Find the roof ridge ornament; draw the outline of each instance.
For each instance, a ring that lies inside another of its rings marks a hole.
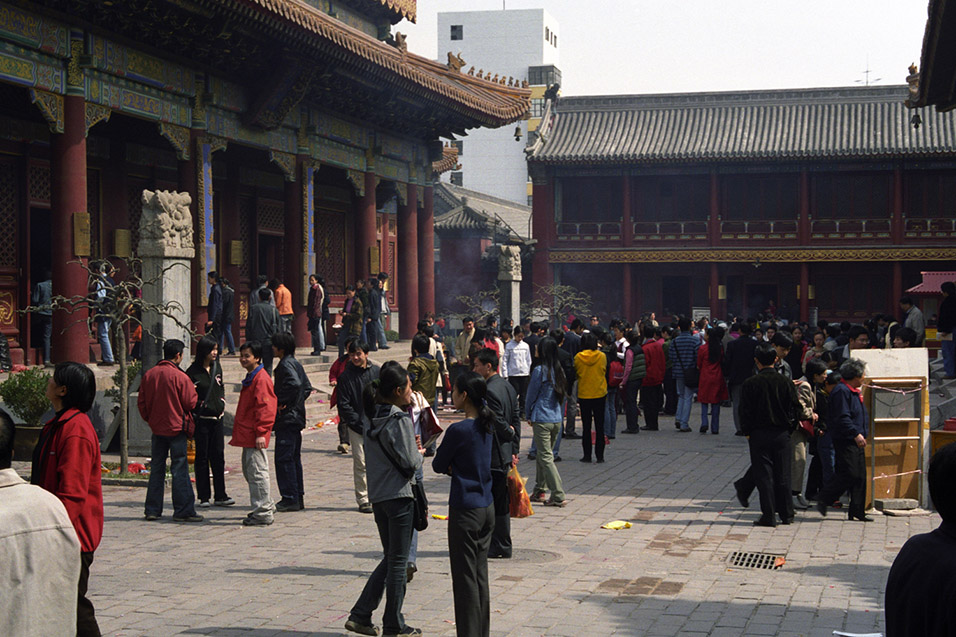
[[[460,51],[456,57],[450,50],[447,54],[448,63],[447,64],[448,68],[452,70],[457,72],[461,72],[461,68],[466,64],[465,60],[461,57],[461,53]]]

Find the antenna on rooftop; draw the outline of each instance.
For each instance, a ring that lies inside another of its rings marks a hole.
[[[862,72],[864,76],[864,79],[858,79],[854,81],[857,83],[861,83],[865,86],[869,86],[871,82],[875,83],[881,80],[883,78],[876,78],[870,79],[870,75],[875,72],[872,72],[869,66],[868,55],[867,60],[866,69]]]

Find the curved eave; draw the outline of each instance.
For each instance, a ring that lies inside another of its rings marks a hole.
[[[451,147],[447,146],[442,148],[443,154],[442,159],[432,163],[432,170],[436,175],[440,175],[446,172],[456,169],[458,165],[458,151],[457,147]]]
[[[451,70],[446,66],[411,53],[404,53],[324,14],[298,0],[231,0],[232,4],[252,19],[268,21],[278,31],[307,46],[338,54],[340,58],[358,58],[366,63],[366,70],[385,81],[407,85],[411,91],[461,113],[475,122],[475,126],[501,127],[523,118],[530,108],[530,89],[504,86]]]

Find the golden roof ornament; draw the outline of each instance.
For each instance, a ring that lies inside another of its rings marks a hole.
[[[470,76],[474,76],[475,71],[475,67],[473,66],[469,69],[468,74]]]
[[[456,57],[450,50],[447,54],[448,61],[447,66],[451,69],[457,72],[460,72],[462,67],[466,64],[465,60],[461,56],[460,52]]]
[[[476,76],[479,79],[483,79],[483,69],[479,69]]]

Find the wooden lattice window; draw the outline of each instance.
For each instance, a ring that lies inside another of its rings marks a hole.
[[[30,162],[28,166],[28,188],[30,203],[32,205],[41,204],[50,205],[51,197],[51,177],[49,164],[45,162]]]
[[[0,267],[16,268],[18,264],[18,224],[17,205],[19,192],[16,165],[12,162],[0,162]]]
[[[342,213],[317,211],[315,218],[316,222],[315,238],[316,264],[317,273],[325,278],[327,290],[333,293],[344,293],[347,273],[346,264],[347,253],[346,246],[346,216]]]
[[[258,230],[269,230],[282,232],[284,229],[284,206],[283,202],[264,199],[259,199],[257,207],[258,225]]]
[[[250,287],[253,287],[251,280],[252,254],[252,227],[255,222],[255,200],[249,197],[241,197],[239,201],[239,238],[242,244],[242,262],[239,268],[240,274],[240,278],[250,282]]]

